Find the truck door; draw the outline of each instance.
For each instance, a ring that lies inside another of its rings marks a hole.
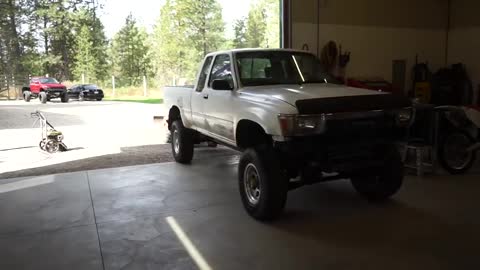
[[[38,93],[40,89],[40,82],[38,78],[33,78],[32,80],[31,78],[30,87],[30,91],[33,93]]]
[[[206,130],[228,141],[234,141],[233,126],[233,110],[232,108],[233,102],[232,98],[234,94],[234,91],[216,90],[212,90],[212,82],[215,80],[224,80],[228,81],[232,89],[234,88],[234,82],[232,74],[232,67],[231,56],[227,54],[220,54],[215,57],[211,72],[206,89],[206,93],[207,95],[204,110],[206,121]]]
[[[205,130],[205,126],[206,119],[204,113],[204,104],[208,95],[205,90],[205,88],[209,73],[212,62],[213,57],[209,55],[205,60],[199,75],[198,76],[197,83],[195,88],[191,95],[191,107],[192,123],[194,128],[197,129]]]

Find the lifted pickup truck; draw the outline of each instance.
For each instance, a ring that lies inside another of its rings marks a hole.
[[[69,97],[67,93],[67,88],[63,84],[59,83],[56,79],[47,77],[33,77],[30,81],[30,85],[22,88],[23,97],[26,102],[30,102],[31,99],[38,97],[41,103],[45,103],[53,98],[60,98],[61,102],[65,103],[69,101]]]
[[[165,102],[169,110],[168,127],[172,134],[172,151],[176,162],[191,163],[195,144],[204,141],[219,143],[243,151],[238,168],[238,181],[242,202],[247,212],[256,219],[267,220],[277,218],[285,206],[288,191],[301,186],[326,181],[341,179],[351,179],[354,189],[371,201],[384,201],[396,193],[401,187],[403,180],[403,165],[395,144],[411,122],[412,115],[411,104],[408,99],[376,91],[348,87],[334,83],[334,79],[325,72],[316,56],[303,51],[245,49],[212,53],[205,57],[195,87],[166,87],[165,92]]]

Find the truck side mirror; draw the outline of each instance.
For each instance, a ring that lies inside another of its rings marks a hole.
[[[232,87],[229,80],[225,80],[215,79],[217,80],[213,80],[212,85],[212,89],[215,90],[222,90],[229,91],[233,90],[233,85]]]

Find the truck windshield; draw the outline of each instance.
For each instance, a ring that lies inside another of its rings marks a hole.
[[[57,84],[59,83],[56,79],[52,78],[42,78],[41,77],[40,82],[45,84],[46,83],[53,83]]]
[[[281,51],[257,51],[255,52],[237,52],[236,59],[237,69],[239,73],[240,80],[243,86],[254,86],[280,84],[328,83],[336,83],[334,77],[327,73],[318,59],[313,55],[309,53]]]

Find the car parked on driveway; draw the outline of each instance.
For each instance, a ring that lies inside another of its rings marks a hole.
[[[94,100],[101,101],[104,97],[104,93],[102,89],[100,89],[97,85],[93,84],[77,84],[79,85],[74,85],[68,89],[68,94],[70,98],[72,98],[77,99],[81,101],[88,100]]]
[[[411,103],[408,99],[381,92],[335,84],[332,76],[327,73],[316,56],[305,51],[248,49],[218,52],[207,55],[198,74],[197,83],[192,87],[165,87],[165,104],[169,110],[168,126],[172,134],[172,151],[176,162],[189,163],[193,158],[194,144],[204,141],[211,141],[220,143],[243,152],[238,166],[238,183],[243,204],[249,215],[260,220],[273,219],[281,213],[286,203],[287,191],[306,185],[333,180],[350,179],[353,186],[360,194],[373,201],[383,201],[394,195],[401,187],[404,175],[401,156],[396,147],[396,143],[410,124],[412,117]]]
[[[69,101],[69,96],[67,95],[67,91],[66,86],[58,82],[55,78],[47,77],[32,77],[29,85],[22,88],[23,97],[26,102],[30,102],[31,98],[36,98],[38,97],[41,103],[45,103],[53,98],[60,98],[61,102],[65,103]]]

